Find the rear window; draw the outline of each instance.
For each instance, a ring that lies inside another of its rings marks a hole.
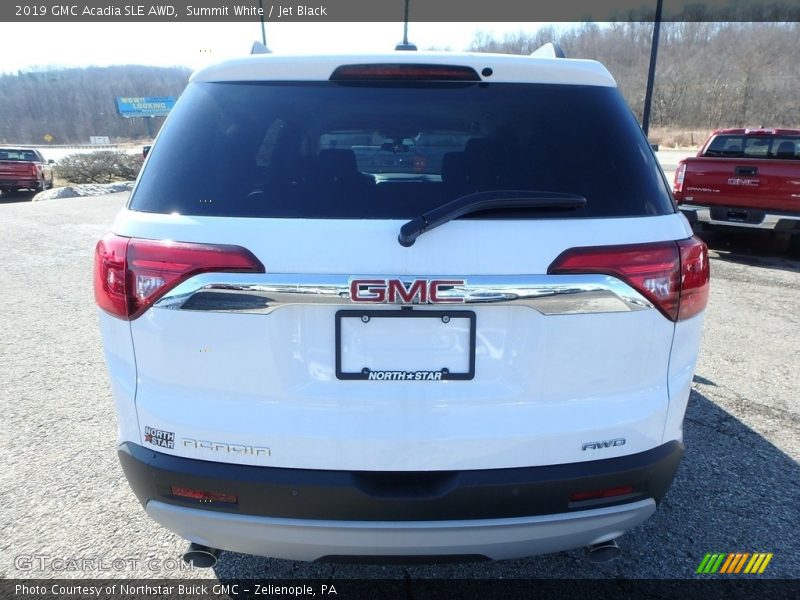
[[[423,83],[260,82],[254,83],[193,83],[187,88],[161,132],[130,202],[131,210],[204,216],[409,219],[463,195],[487,190],[537,190],[577,194],[587,197],[586,207],[570,212],[484,213],[481,218],[606,217],[658,215],[674,212],[669,193],[647,141],[616,89],[590,86],[494,83]]]
[[[738,157],[760,159],[800,159],[800,136],[755,136],[733,135],[721,135],[715,137],[704,152],[704,156],[713,157]]]
[[[38,161],[38,157],[35,152],[28,150],[6,149],[0,149],[0,160],[19,161],[34,162]]]

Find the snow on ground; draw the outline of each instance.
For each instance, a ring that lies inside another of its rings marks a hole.
[[[134,181],[127,182],[118,182],[106,184],[79,184],[68,186],[55,188],[38,193],[32,198],[32,202],[61,198],[66,198],[88,196],[95,196],[120,192],[129,191],[133,188]]]
[[[41,152],[46,160],[53,160],[57,162],[67,156],[75,154],[84,154],[103,150],[120,151],[129,154],[140,154],[142,151],[142,145],[137,144],[132,146],[100,146],[96,147],[86,146],[78,148],[72,147],[62,148],[64,147],[56,147],[37,145],[23,145],[27,148],[36,148]]]

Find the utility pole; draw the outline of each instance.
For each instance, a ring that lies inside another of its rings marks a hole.
[[[651,51],[644,106],[642,124],[642,128],[645,134],[648,135],[655,74],[661,21],[663,0],[657,0],[656,11],[653,30],[653,36],[651,46]]]

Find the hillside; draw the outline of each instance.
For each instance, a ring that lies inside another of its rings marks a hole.
[[[797,100],[800,94],[800,23],[738,23],[674,22],[662,23],[651,118],[652,127],[710,129],[726,126],[800,126],[800,113]],[[495,39],[485,33],[479,33],[472,42],[470,50],[527,54],[546,42],[554,41],[560,44],[568,57],[600,60],[609,69],[637,118],[642,116],[652,36],[652,23],[620,22],[604,27],[589,23],[564,31],[562,27],[544,26],[536,34],[518,33]]]
[[[117,96],[179,96],[189,79],[190,70],[182,67],[167,68],[129,65],[121,66],[56,69],[50,70],[40,69],[11,74],[0,75],[0,142],[25,143],[29,144],[44,143],[44,136],[51,135],[53,144],[89,144],[89,136],[108,136],[114,141],[148,138],[148,125],[144,119],[124,119],[117,114],[115,100]],[[155,132],[161,124],[164,118],[154,118],[152,124]]]

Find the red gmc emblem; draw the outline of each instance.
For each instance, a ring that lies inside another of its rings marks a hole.
[[[372,303],[424,304],[431,303],[465,303],[462,295],[442,294],[457,286],[465,286],[466,280],[437,280],[417,279],[404,281],[400,279],[353,279],[350,283],[350,298],[353,302]]]

